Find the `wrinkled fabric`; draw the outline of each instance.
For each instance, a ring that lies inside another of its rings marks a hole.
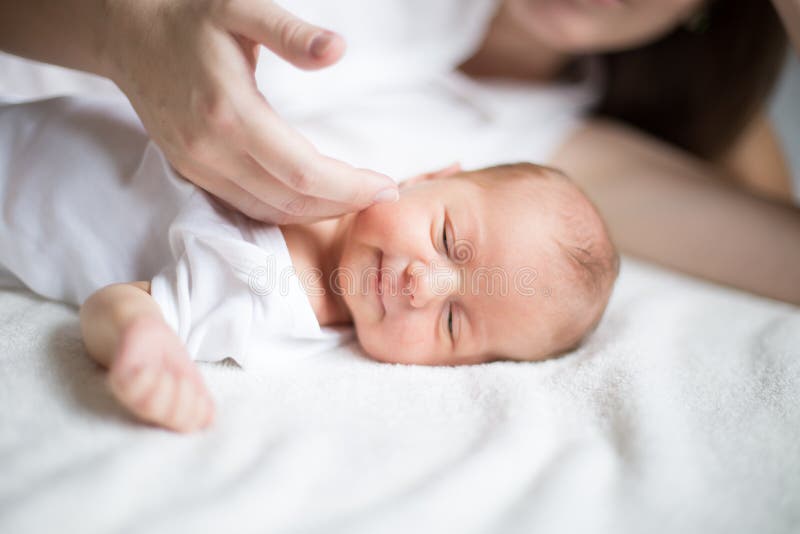
[[[93,292],[112,283],[151,280],[152,295],[170,326],[179,334],[194,359],[216,361],[231,357],[243,366],[264,366],[266,360],[301,356],[338,342],[347,331],[321,329],[295,273],[279,227],[254,223],[224,208],[203,191],[176,175],[157,147],[149,142],[134,114],[123,101],[64,97],[0,107],[0,204],[4,220],[0,230],[0,265],[20,283],[43,297],[79,305]]]

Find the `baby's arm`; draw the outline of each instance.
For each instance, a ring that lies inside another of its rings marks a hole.
[[[113,284],[93,293],[81,307],[80,316],[82,334],[88,352],[96,361],[109,369],[109,381],[113,393],[122,404],[143,420],[178,431],[191,431],[207,426],[213,418],[213,406],[211,397],[196,367],[176,333],[167,325],[155,300],[150,296],[150,282],[133,282],[126,284]]]

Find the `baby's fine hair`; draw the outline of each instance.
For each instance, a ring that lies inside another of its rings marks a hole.
[[[576,289],[573,307],[590,308],[591,313],[574,315],[589,317],[583,324],[571,324],[571,329],[559,337],[563,342],[559,354],[573,349],[595,330],[604,313],[620,268],[620,259],[604,221],[594,205],[580,188],[574,182],[558,169],[523,162],[495,166],[478,171],[485,186],[496,185],[496,180],[519,180],[550,181],[555,186],[552,190],[556,203],[556,215],[559,226],[563,232],[554,238],[566,265],[565,274]]]

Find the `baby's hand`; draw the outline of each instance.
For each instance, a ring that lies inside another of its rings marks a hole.
[[[113,393],[119,401],[142,420],[180,432],[189,432],[204,428],[212,422],[214,409],[211,395],[204,384],[195,364],[189,357],[180,339],[164,322],[147,316],[134,321],[125,328],[110,367],[109,380]]]

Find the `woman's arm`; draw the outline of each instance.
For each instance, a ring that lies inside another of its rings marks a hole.
[[[24,57],[86,71],[105,76],[111,76],[110,65],[105,60],[110,27],[108,23],[108,0],[59,1],[37,0],[28,0],[21,2],[14,0],[0,0],[0,49]]]
[[[712,167],[682,152],[624,126],[612,122],[599,121],[591,123],[571,137],[557,153],[551,163],[562,168],[582,186],[604,216],[615,241],[622,251],[699,277],[769,297],[800,304],[800,209],[786,204],[756,197],[729,183]]]
[[[730,149],[723,154],[716,163],[739,184],[757,194],[777,200],[792,203],[793,199],[792,179],[779,141],[769,118],[764,114],[760,114],[748,125]]]

